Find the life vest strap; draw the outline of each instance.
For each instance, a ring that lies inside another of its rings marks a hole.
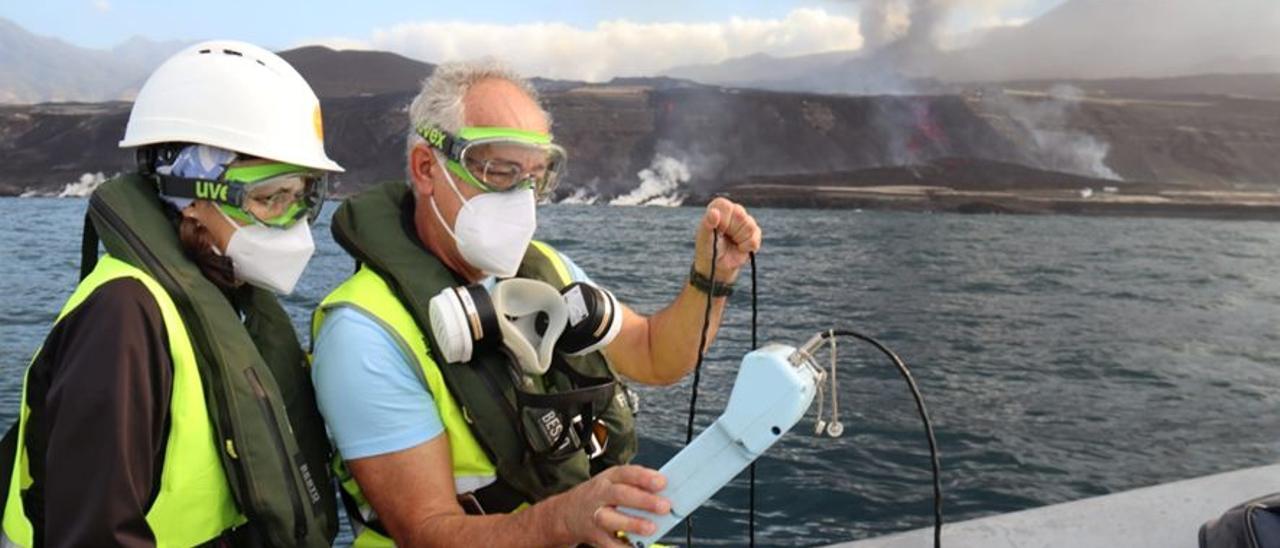
[[[525,498],[509,484],[504,481],[501,477],[497,477],[494,482],[479,489],[466,493],[457,496],[458,501],[468,515],[477,515],[509,513],[515,510],[527,502]]]
[[[510,513],[526,504],[527,500],[511,486],[500,478],[496,478],[494,482],[476,490],[457,495],[457,500],[467,515],[480,515]],[[348,516],[362,527],[389,539],[391,535],[376,516],[369,520],[362,512],[360,506],[352,495],[344,489],[340,489],[340,495]]]
[[[100,239],[98,235],[96,227],[89,212],[86,212],[82,235],[81,258],[79,279],[83,280],[96,268],[98,261],[98,251]]]

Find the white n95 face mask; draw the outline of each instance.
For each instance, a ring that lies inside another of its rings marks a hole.
[[[440,212],[433,194],[431,205],[440,222],[454,239],[461,255],[470,265],[488,275],[504,278],[514,277],[536,229],[536,200],[533,188],[483,193],[468,200],[463,196],[441,157],[441,168],[453,191],[463,204],[457,215],[454,228],[450,228]]]
[[[235,277],[247,283],[282,295],[291,293],[309,261],[315,249],[310,227],[305,218],[286,228],[274,228],[256,224],[239,226],[230,239],[225,255],[231,260]]]

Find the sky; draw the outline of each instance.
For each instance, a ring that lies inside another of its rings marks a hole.
[[[677,65],[714,62],[759,52],[782,56],[859,48],[863,43],[858,24],[859,0],[692,0],[533,0],[503,3],[464,1],[444,2],[373,0],[360,1],[232,0],[194,4],[156,0],[7,0],[0,9],[0,15],[34,33],[54,37],[82,47],[107,49],[137,35],[155,41],[224,38],[244,40],[277,50],[315,43],[344,48],[389,50],[428,62],[492,55],[507,57],[519,69],[550,77],[601,79],[619,75],[652,73]],[[947,34],[960,37],[989,26],[1022,23],[1060,4],[1064,0],[943,0],[959,5],[945,26]]]

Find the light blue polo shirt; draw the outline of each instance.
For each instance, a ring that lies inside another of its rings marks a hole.
[[[364,312],[348,307],[338,307],[325,316],[314,342],[314,362],[311,370],[319,408],[325,419],[330,436],[345,460],[351,460],[401,451],[428,441],[443,433],[444,428],[431,393],[420,378],[415,362],[382,326]],[[560,254],[573,281],[590,282],[588,276],[567,256]],[[489,278],[481,282],[491,289],[494,279]]]

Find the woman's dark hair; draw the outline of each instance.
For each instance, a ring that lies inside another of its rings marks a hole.
[[[216,252],[213,236],[198,220],[179,213],[179,222],[178,229],[180,242],[186,255],[200,268],[203,274],[217,285],[225,289],[235,288],[237,284],[230,258]]]

